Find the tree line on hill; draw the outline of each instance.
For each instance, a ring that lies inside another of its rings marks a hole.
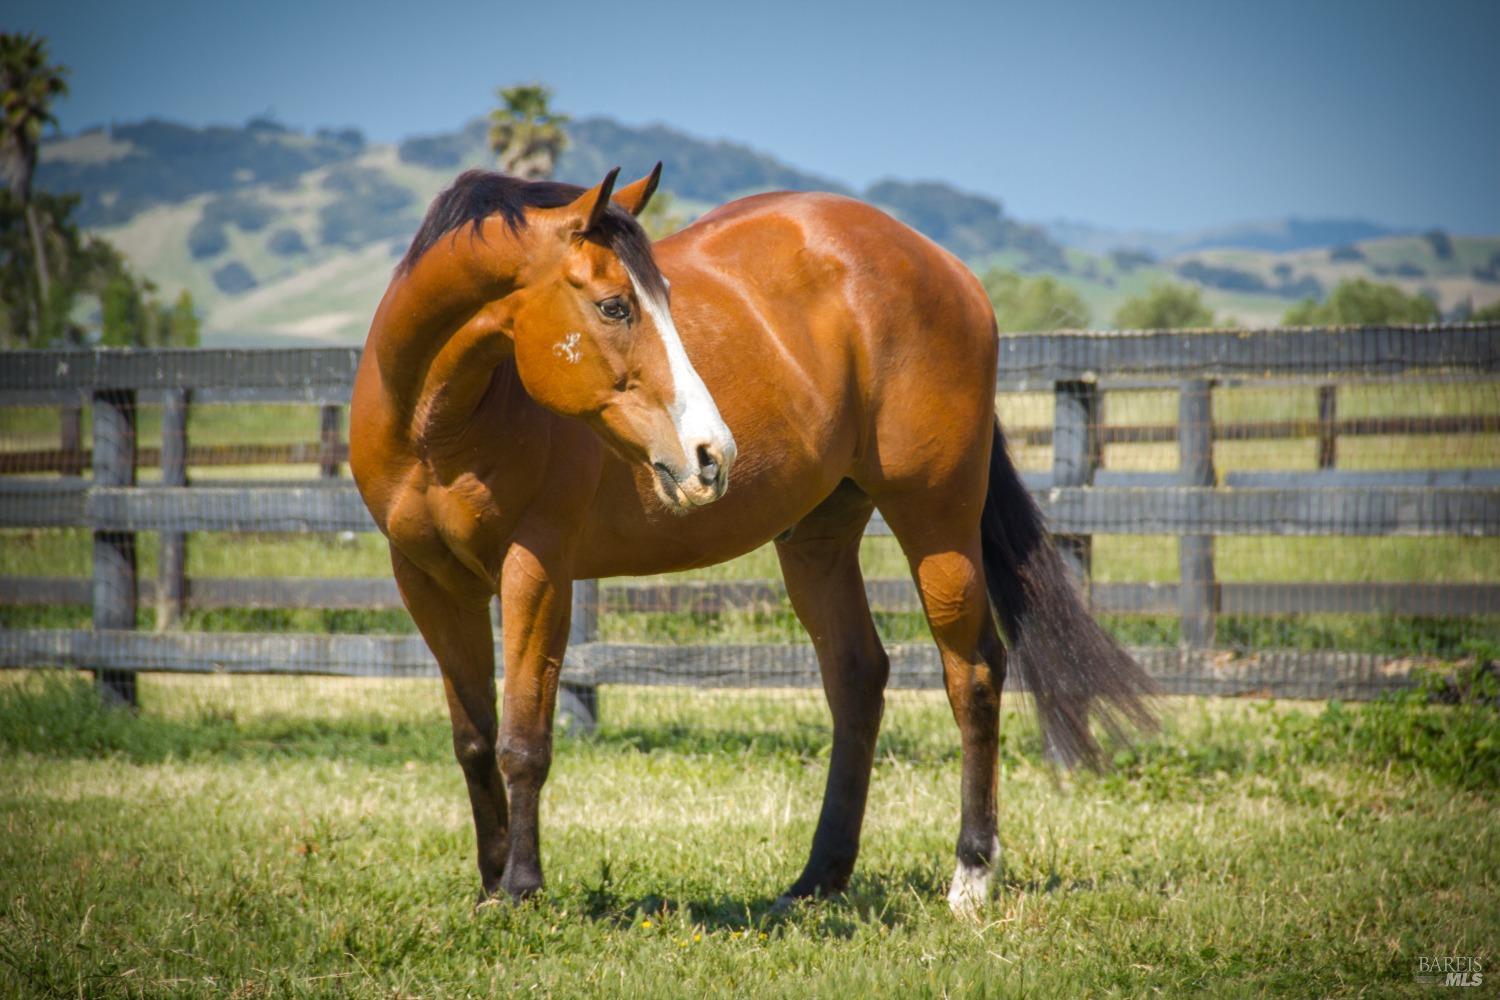
[[[1442,317],[1437,305],[1425,295],[1407,293],[1397,286],[1361,278],[1342,281],[1322,302],[1308,297],[1285,312],[1281,323],[1286,326],[1343,326],[1437,323]],[[1079,293],[1052,275],[1029,277],[1001,268],[990,268],[980,278],[995,308],[1001,332],[1029,332],[1086,328],[1092,320],[1091,311]],[[1111,319],[1116,329],[1185,329],[1236,326],[1232,317],[1217,316],[1203,300],[1200,288],[1165,281],[1121,304]],[[1500,302],[1483,308],[1461,311],[1460,317],[1468,321],[1500,321]]]

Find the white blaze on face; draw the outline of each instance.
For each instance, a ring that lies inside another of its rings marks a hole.
[[[687,466],[680,487],[694,502],[706,502],[716,497],[715,487],[703,487],[697,480],[699,465],[697,450],[700,445],[708,445],[718,454],[722,478],[727,476],[736,454],[735,442],[714,401],[688,357],[665,301],[646,292],[632,273],[630,280],[643,309],[647,312],[663,342],[673,386],[673,398],[667,407]]]

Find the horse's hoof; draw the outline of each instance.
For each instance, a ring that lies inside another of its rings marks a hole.
[[[785,916],[800,905],[805,897],[795,896],[789,893],[785,893],[778,897],[770,908],[770,914],[778,917]]]
[[[519,877],[502,881],[502,889],[505,896],[517,903],[524,902],[535,897],[540,894],[543,888],[543,880],[539,877],[531,878]]]
[[[970,866],[960,863],[956,869],[951,887],[947,898],[951,910],[956,917],[966,920],[978,920],[981,908],[988,899],[991,873],[992,869],[987,866]]]
[[[811,879],[805,876],[777,898],[771,909],[772,915],[783,915],[803,904],[842,895],[847,885],[847,876],[835,876]]]

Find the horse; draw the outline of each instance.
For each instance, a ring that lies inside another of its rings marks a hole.
[[[959,259],[904,224],[859,200],[823,193],[764,193],[733,201],[653,245],[637,220],[659,182],[662,167],[615,191],[618,167],[593,189],[468,170],[433,200],[375,313],[352,393],[349,464],[360,494],[388,543],[398,591],[440,668],[457,756],[472,807],[482,897],[526,898],[542,889],[537,802],[552,759],[553,716],[567,642],[573,581],[693,569],[731,559],[773,540],[791,605],[812,640],[833,724],[826,790],[806,864],[781,901],[843,892],[855,866],[889,668],[868,604],[857,554],[867,521],[878,508],[907,558],[942,665],[943,681],[961,741],[960,821],[950,905],[969,914],[985,899],[996,862],[999,710],[1009,660],[1031,696],[1051,758],[1067,763],[1099,759],[1090,716],[1117,730],[1151,725],[1150,678],[1088,614],[1008,454],[996,413],[997,324],[984,289]],[[503,624],[503,709],[497,721],[493,637],[487,605],[498,593]]]

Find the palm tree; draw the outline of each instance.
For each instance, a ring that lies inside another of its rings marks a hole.
[[[29,34],[3,33],[0,37],[0,126],[0,168],[5,174],[10,193],[23,207],[32,244],[38,284],[37,317],[40,322],[50,298],[50,281],[42,232],[31,198],[31,185],[44,126],[56,121],[50,109],[53,98],[67,94],[66,67],[49,64],[45,40]]]
[[[496,92],[502,104],[490,113],[489,144],[498,156],[502,170],[514,176],[531,180],[549,177],[568,141],[564,128],[570,120],[568,116],[551,112],[548,107],[551,97],[551,89],[538,83],[501,88]]]

